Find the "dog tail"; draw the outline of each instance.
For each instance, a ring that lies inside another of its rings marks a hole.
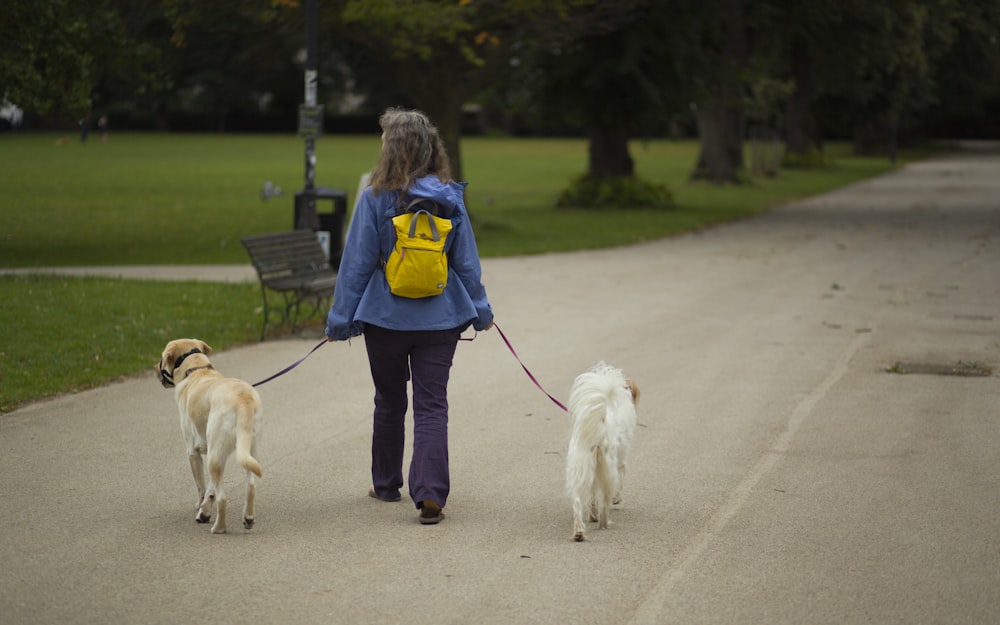
[[[606,429],[605,419],[618,420],[623,409],[628,409],[634,403],[635,385],[625,378],[621,370],[606,364],[602,361],[576,378],[571,388],[568,403],[568,408],[571,415],[583,425],[582,431],[587,441],[592,445],[602,444]]]
[[[616,483],[608,483],[606,479],[615,480],[617,473],[613,469],[619,464],[619,447],[628,445],[632,436],[630,419],[624,418],[630,410],[634,416],[633,398],[623,373],[618,369],[601,362],[576,378],[570,392],[568,407],[574,421],[567,461],[567,492],[572,493],[590,490],[595,473],[602,479],[601,487],[613,493],[621,486]],[[610,478],[603,477],[610,474]]]
[[[255,440],[257,435],[256,426],[260,421],[260,415],[259,402],[256,406],[248,402],[242,404],[237,411],[236,452],[237,459],[243,468],[262,478],[262,469],[260,464],[252,454]]]

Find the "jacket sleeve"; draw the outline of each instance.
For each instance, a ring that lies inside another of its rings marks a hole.
[[[478,331],[486,329],[493,320],[493,312],[482,281],[482,270],[474,235],[468,215],[463,206],[460,218],[453,233],[454,238],[450,252],[450,264],[465,288],[475,307],[477,317],[473,322],[473,328]]]
[[[363,192],[351,221],[342,256],[331,309],[328,315],[326,327],[326,336],[335,340],[344,340],[361,334],[363,329],[361,323],[354,321],[360,302],[373,273],[378,269],[379,255],[380,251],[376,208],[371,186]]]

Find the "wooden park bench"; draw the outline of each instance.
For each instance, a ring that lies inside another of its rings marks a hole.
[[[292,332],[297,332],[299,321],[310,318],[320,311],[324,311],[324,302],[333,295],[337,275],[326,257],[314,231],[306,228],[292,231],[245,237],[241,240],[259,277],[264,307],[261,340],[265,337],[270,326],[277,329],[289,324]],[[280,295],[281,304],[276,311],[270,300],[277,299],[273,295],[269,297],[269,291]],[[302,305],[309,305],[308,315],[302,316]],[[271,316],[279,313],[281,317],[272,323]]]

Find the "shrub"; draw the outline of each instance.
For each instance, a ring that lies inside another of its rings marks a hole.
[[[557,202],[557,207],[590,208],[651,208],[668,210],[677,207],[673,197],[666,185],[652,183],[631,176],[603,177],[585,175],[576,179],[571,186],[560,193]]]
[[[804,153],[785,152],[782,166],[790,168],[825,168],[832,164],[823,151],[815,148],[811,148]]]

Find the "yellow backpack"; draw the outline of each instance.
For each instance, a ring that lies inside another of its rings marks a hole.
[[[444,291],[448,277],[448,260],[445,250],[446,237],[452,228],[452,222],[446,218],[438,217],[423,208],[410,213],[413,207],[428,200],[421,198],[411,201],[406,211],[392,219],[396,234],[396,243],[385,264],[385,275],[391,291],[395,295],[408,298],[423,298],[438,295]]]

